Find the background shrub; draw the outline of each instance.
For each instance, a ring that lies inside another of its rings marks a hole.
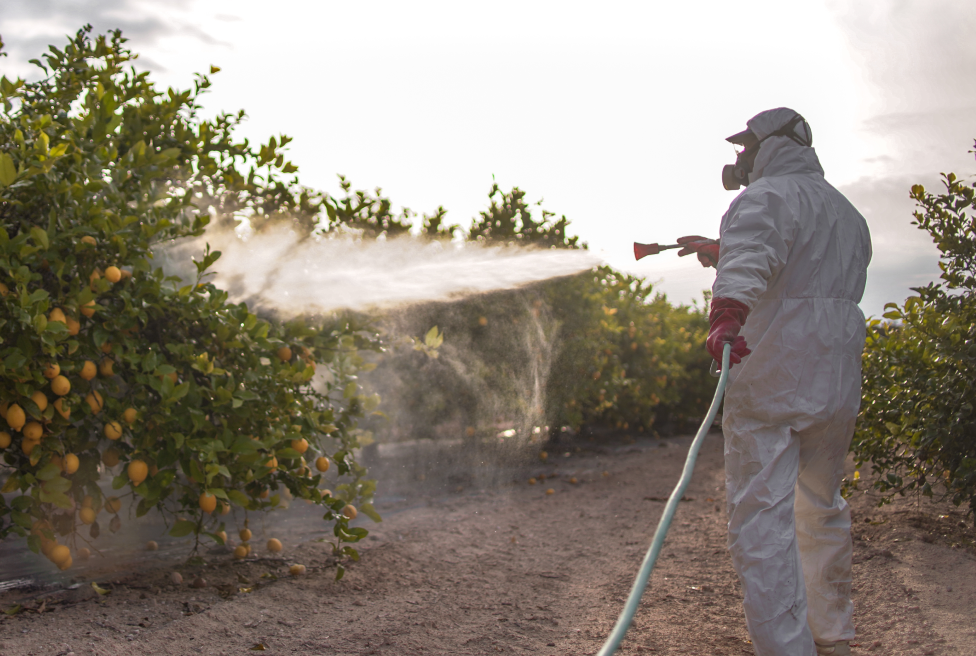
[[[949,497],[956,505],[968,504],[970,514],[976,510],[976,362],[976,230],[974,223],[974,189],[951,173],[944,176],[945,193],[931,194],[920,185],[912,186],[911,194],[919,206],[914,223],[931,234],[941,253],[942,282],[914,289],[917,295],[908,298],[903,305],[889,304],[884,317],[891,322],[869,321],[867,346],[863,361],[863,396],[862,409],[852,449],[858,466],[868,463],[878,476],[875,486],[887,501],[894,495],[915,492],[925,496]]]

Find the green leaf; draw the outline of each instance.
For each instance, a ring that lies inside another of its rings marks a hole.
[[[194,531],[196,527],[196,523],[186,520],[178,520],[169,532],[170,536],[178,538],[188,535]]]
[[[239,436],[230,449],[232,453],[241,454],[249,454],[257,452],[261,448],[261,444],[245,436]]]
[[[8,153],[0,153],[0,186],[7,187],[14,183],[17,177],[17,170],[12,159]]]
[[[50,481],[61,476],[61,468],[55,463],[50,463],[45,466],[36,473],[36,478],[42,481]]]
[[[365,503],[359,506],[359,510],[366,515],[376,523],[382,522],[382,519],[378,512],[375,510],[373,504],[369,503]]]
[[[241,507],[246,508],[250,505],[250,499],[243,493],[238,490],[227,490],[227,498],[233,503]]]
[[[30,229],[30,233],[34,241],[45,250],[49,248],[49,242],[47,233],[42,228],[35,226]]]

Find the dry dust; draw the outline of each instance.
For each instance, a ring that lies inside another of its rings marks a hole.
[[[0,619],[0,655],[78,655],[247,654],[262,650],[271,654],[595,654],[616,619],[669,492],[677,479],[690,439],[573,443],[528,473],[548,477],[533,487],[523,482],[508,488],[405,501],[385,509],[389,516],[362,544],[362,561],[350,564],[345,579],[337,584],[328,545],[313,541],[285,551],[285,558],[234,562],[226,555],[209,555],[210,565],[149,570],[122,580],[99,580],[111,594],[98,597],[86,580],[76,589],[30,597],[12,591],[0,598],[0,609],[21,601],[23,611]],[[908,500],[877,510],[868,494],[853,498],[855,529],[854,595],[858,633],[853,653],[976,655],[976,562],[972,526],[960,525],[962,514],[922,504],[923,517]],[[681,503],[657,568],[621,653],[697,654],[752,654],[741,611],[741,593],[726,550],[721,437],[713,432],[705,444],[686,501]],[[310,573],[296,580],[287,576],[287,565],[304,562]],[[185,582],[177,587],[169,581],[172,569],[181,571]],[[187,586],[199,574],[207,580],[206,589]]]

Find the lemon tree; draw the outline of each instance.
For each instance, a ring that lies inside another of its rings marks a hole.
[[[870,320],[863,362],[863,400],[852,449],[857,465],[869,465],[876,475],[873,486],[881,492],[881,502],[891,501],[892,496],[912,493],[951,500],[955,505],[967,505],[970,516],[976,512],[976,416],[973,397],[976,390],[976,230],[972,221],[976,206],[976,189],[950,172],[944,175],[941,193],[928,192],[922,185],[913,185],[911,195],[918,205],[913,223],[930,234],[940,250],[941,281],[920,288],[902,304],[888,303],[884,317],[890,321]]]
[[[366,321],[349,317],[314,324],[298,321],[285,324],[263,319],[206,280],[207,272],[221,254],[207,250],[191,280],[169,279],[153,261],[153,247],[167,241],[201,234],[213,216],[250,216],[256,221],[312,222],[322,208],[314,195],[300,186],[282,152],[284,137],[256,147],[233,137],[244,113],[200,119],[199,97],[211,84],[202,74],[191,90],[157,90],[146,73],[137,72],[119,31],[93,39],[85,27],[61,50],[54,48],[36,63],[42,74],[37,82],[0,78],[0,402],[4,497],[0,498],[0,538],[19,533],[60,567],[70,566],[72,551],[121,525],[121,498],[134,497],[134,517],[161,512],[174,536],[207,535],[220,542],[232,507],[243,513],[277,508],[283,492],[322,505],[336,536],[338,552],[356,557],[352,547],[367,531],[349,526],[350,507],[379,520],[370,503],[375,486],[354,458],[358,422],[370,404],[357,384],[364,349],[378,348],[377,331]],[[331,493],[322,491],[322,470],[309,465],[325,457],[341,480]]]

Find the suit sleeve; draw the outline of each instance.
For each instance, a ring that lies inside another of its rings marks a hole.
[[[723,219],[720,231],[720,252],[713,292],[715,298],[731,298],[745,303],[751,310],[765,291],[769,282],[786,264],[795,232],[795,216],[782,197],[767,187],[758,189],[750,187],[735,200]]]

